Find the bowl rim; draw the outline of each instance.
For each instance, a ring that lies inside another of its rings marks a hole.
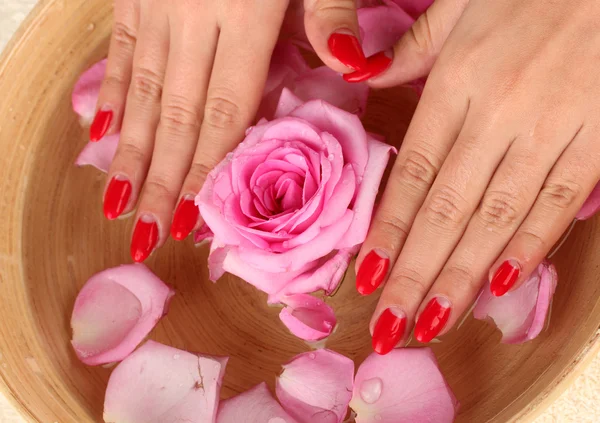
[[[531,423],[540,415],[572,385],[575,381],[590,365],[595,358],[600,355],[600,325],[597,330],[568,365],[563,370],[528,406],[523,408],[518,414],[511,418],[510,422]],[[4,48],[0,53],[0,76],[14,55],[18,53],[28,35],[29,30],[34,27],[35,23],[42,15],[45,10],[53,5],[58,0],[39,0],[11,37]],[[32,412],[25,403],[19,400],[13,393],[7,380],[0,374],[0,392],[6,400],[25,421],[37,423]]]

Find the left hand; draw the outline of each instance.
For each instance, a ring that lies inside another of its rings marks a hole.
[[[437,0],[395,47],[394,62],[389,70],[369,82],[374,88],[397,85],[427,74],[433,65],[426,87],[401,149],[368,236],[357,261],[359,291],[366,295],[388,279],[371,323],[375,351],[385,353],[406,339],[415,321],[415,339],[425,343],[448,331],[471,305],[489,276],[493,293],[499,296],[518,286],[543,259],[573,219],[600,177],[600,81],[597,75],[600,62],[600,9],[597,0],[546,1]]]

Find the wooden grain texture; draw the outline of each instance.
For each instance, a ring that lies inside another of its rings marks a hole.
[[[78,169],[72,165],[87,136],[70,109],[70,91],[78,75],[87,67],[106,55],[110,25],[110,3],[103,0],[42,0],[4,54],[0,66],[0,352],[0,388],[30,422],[88,423],[101,421],[103,393],[110,370],[87,367],[78,362],[70,346],[69,315],[77,292],[89,276],[107,267],[129,262],[128,245],[131,221],[108,222],[102,217],[100,201],[104,178],[91,168]],[[458,423],[529,421],[567,385],[599,348],[600,286],[597,279],[600,265],[600,228],[595,220],[578,225],[555,259],[561,277],[553,307],[551,329],[534,341],[521,346],[499,345],[499,334],[485,324],[471,319],[433,346],[444,373],[462,405]],[[151,335],[155,339],[183,349],[231,356],[223,393],[227,397],[244,390],[261,381],[272,383],[282,363],[308,347],[287,333],[276,317],[277,310],[266,307],[265,296],[234,277],[224,277],[217,285],[207,281],[206,248],[195,249],[189,242],[177,244],[170,242],[148,261],[148,265],[178,292],[169,314]],[[354,358],[358,363],[371,352],[367,323],[377,298],[360,298],[353,289],[354,273],[350,270],[340,291],[328,301],[337,309],[340,327],[327,346]],[[380,91],[370,104],[366,125],[370,130],[384,129],[384,134],[394,141],[402,139],[416,102],[409,90]]]

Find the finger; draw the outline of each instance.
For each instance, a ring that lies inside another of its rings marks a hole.
[[[156,223],[158,235],[155,245],[147,246],[145,238],[132,240],[132,248],[135,261],[143,261],[151,251],[161,246],[167,238],[176,202],[186,175],[188,171],[197,145],[204,102],[218,38],[218,27],[213,13],[190,14],[189,10],[181,9],[181,11],[172,13],[169,56],[161,104],[161,115],[151,162],[138,208],[136,219],[137,225],[145,226],[145,222]],[[183,200],[191,203],[193,207],[189,208],[193,213],[182,216],[186,221],[179,220],[179,225],[191,225],[190,232],[198,221],[198,210],[193,204],[193,196]],[[198,28],[204,28],[200,34]]]
[[[565,149],[576,130],[567,121],[563,124],[554,121],[545,128],[538,127],[534,137],[525,137],[517,138],[498,167],[479,205],[459,243],[420,307],[414,333],[416,339],[422,342],[428,342],[435,337],[448,331],[473,302],[485,281],[490,267],[525,219],[553,165]],[[445,304],[445,321],[438,316],[440,302]]]
[[[429,81],[436,88],[425,93],[418,105],[394,165],[381,200],[366,238],[362,246],[356,261],[357,278],[356,278],[357,291],[363,295],[369,295],[385,282],[389,268],[393,267],[411,228],[414,219],[463,125],[468,108],[468,101],[460,91],[450,84],[446,84],[443,78],[433,76]]]
[[[139,5],[137,1],[119,0],[115,2],[114,15],[114,21],[110,44],[105,76],[102,83],[97,103],[97,111],[94,119],[90,127],[90,141],[94,142],[102,139],[105,135],[115,133],[120,128],[122,117],[125,107],[126,98],[131,76],[133,59],[139,23]]]
[[[409,82],[429,74],[435,62],[452,30],[458,21],[467,5],[469,0],[436,0],[418,19],[394,46],[393,51],[393,62],[389,65],[389,59],[385,59],[382,52],[377,61],[375,57],[368,59],[373,62],[369,71],[365,73],[358,71],[344,77],[350,82],[360,82],[368,79],[371,86],[378,88],[395,86]]]
[[[346,73],[363,69],[367,66],[367,61],[359,40],[359,30],[355,0],[305,0],[305,28],[308,39],[318,55],[325,64],[336,71]]]
[[[467,225],[497,166],[508,148],[510,137],[506,131],[499,131],[487,122],[485,116],[479,113],[471,113],[467,118],[455,145],[450,152],[415,219],[409,235],[381,295],[374,320],[379,318],[377,313],[392,307],[403,311],[411,324],[422,300],[425,296],[462,236]],[[380,338],[387,338],[387,332],[373,332],[374,346]],[[445,301],[445,308],[450,307]]]
[[[132,80],[128,91],[126,108],[118,147],[108,174],[108,183],[104,197],[104,214],[109,219],[114,219],[133,208],[146,176],[152,153],[156,128],[160,113],[160,102],[168,49],[168,26],[165,13],[159,9],[150,9],[150,2],[145,2],[141,9],[139,36],[134,57]]]
[[[519,286],[535,269],[571,223],[587,197],[600,178],[600,157],[597,144],[597,128],[584,127],[578,133],[553,168],[543,186],[530,213],[492,267],[490,273],[492,293],[499,296]]]

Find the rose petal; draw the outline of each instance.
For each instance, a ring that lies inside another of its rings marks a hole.
[[[484,286],[473,311],[473,316],[479,320],[491,319],[502,333],[502,343],[517,344],[531,340],[538,336],[543,329],[558,279],[555,266],[544,260],[520,287],[507,293],[500,297],[496,297],[491,293],[489,282]]]
[[[580,220],[584,220],[588,219],[596,214],[600,209],[600,183],[598,183],[588,197],[580,210],[576,215],[576,219]]]
[[[348,230],[353,219],[353,211],[347,210],[343,217],[335,224],[323,229],[310,243],[301,245],[288,251],[276,254],[261,250],[255,249],[244,249],[239,251],[240,259],[248,265],[261,269],[265,272],[276,273],[295,272],[304,266],[304,263],[311,262],[325,256],[335,249],[340,240]]]
[[[244,260],[243,255],[236,247],[211,247],[211,252],[208,259],[208,263],[211,281],[215,281],[219,278],[226,272],[230,273],[241,278],[267,294],[274,294],[282,289],[289,282],[300,275],[314,268],[317,263],[314,261],[303,261],[297,270],[279,273],[266,271],[260,267],[253,266]]]
[[[227,359],[197,355],[154,342],[149,341],[116,367],[111,375],[107,387],[104,408],[104,421],[114,423],[151,423],[168,422],[215,423],[221,385]]]
[[[382,0],[386,3],[392,3],[392,2],[396,4],[415,19],[416,19],[422,14],[430,7],[434,0]]]
[[[294,110],[305,103],[288,88],[284,86],[280,97],[274,114],[274,118],[281,118],[287,116]]]
[[[108,171],[112,162],[117,149],[120,136],[119,134],[106,136],[97,142],[88,142],[82,150],[75,161],[75,165],[80,166],[90,165],[105,173]]]
[[[143,264],[129,264],[105,270],[92,276],[86,283],[76,298],[71,319],[73,334],[72,344],[80,360],[89,365],[97,365],[120,361],[132,352],[167,312],[169,302],[175,292],[166,285]]]
[[[308,102],[294,110],[291,115],[303,119],[311,123],[323,132],[333,135],[341,145],[345,163],[350,163],[354,166],[357,176],[362,176],[366,167],[368,155],[367,140],[367,135],[362,124],[357,116],[336,108],[321,100],[314,100]]]
[[[241,394],[220,403],[217,419],[217,423],[297,423],[277,402],[272,396],[266,384],[264,382]]]
[[[316,99],[320,99],[325,101],[333,106],[359,116],[362,116],[366,110],[367,100],[369,92],[369,88],[367,84],[349,84],[341,78],[339,74],[325,66],[321,66],[298,75],[295,82],[294,94],[301,100],[308,101]]]
[[[88,68],[79,78],[74,86],[72,94],[72,106],[74,111],[80,116],[80,120],[83,125],[89,125],[92,121],[94,117],[96,109],[96,105],[102,82],[105,74],[107,61],[108,60],[104,59]]]
[[[302,339],[314,341],[323,339],[329,336],[333,330],[337,322],[333,309],[321,300],[310,295],[303,294],[281,297],[281,302],[287,306],[280,312],[279,317],[286,327],[296,336]]]
[[[400,7],[392,2],[388,2],[386,5],[359,9],[357,12],[362,41],[363,50],[367,57],[372,55],[378,52],[387,50],[393,46],[412,25],[416,20]]]
[[[345,417],[353,386],[354,362],[348,358],[332,351],[326,350],[318,350],[314,352],[304,353],[297,356],[290,362],[283,366],[283,371],[277,380],[276,387],[276,393],[279,400],[284,409],[301,423],[341,423]]]
[[[458,403],[439,369],[434,355],[430,348],[403,348],[393,350],[385,356],[373,353],[360,365],[355,378],[353,394],[350,406],[357,414],[356,423],[433,422],[438,423],[453,422],[458,409]]]
[[[368,161],[363,178],[360,180],[355,202],[353,206],[354,218],[352,224],[342,240],[337,245],[337,249],[349,248],[362,243],[365,239],[369,228],[373,211],[375,201],[383,174],[387,166],[390,154],[396,152],[395,148],[370,137],[368,147]]]
[[[286,284],[282,290],[270,297],[269,301],[274,303],[279,302],[281,297],[288,295],[317,292],[315,291],[324,290],[327,295],[332,294],[342,280],[345,274],[352,257],[358,252],[358,246],[351,249],[340,250],[322,259],[320,264],[314,270],[302,274]]]
[[[214,234],[212,232],[205,223],[194,233],[194,242],[195,244],[199,244],[205,241],[210,241],[214,238]]]

